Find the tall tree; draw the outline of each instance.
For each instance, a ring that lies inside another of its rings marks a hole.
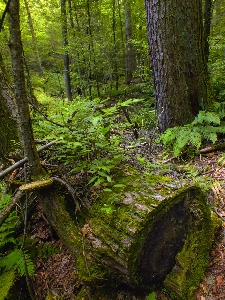
[[[61,14],[62,30],[63,48],[64,54],[63,52],[64,68],[64,80],[65,82],[66,94],[68,101],[70,101],[72,97],[71,87],[71,83],[69,61],[68,45],[67,30],[67,15],[66,4],[66,0],[61,0]]]
[[[131,13],[131,9],[130,0],[126,0],[124,4],[125,23],[126,41],[126,61],[125,76],[125,80],[127,84],[130,84],[132,79],[134,68],[135,70],[135,59],[134,50],[131,39],[132,39],[132,30]]]
[[[19,140],[18,132],[16,122],[15,123],[17,113],[17,109],[15,103],[15,99],[13,91],[8,79],[6,76],[6,72],[3,63],[1,53],[0,56],[0,107],[1,105],[0,117],[1,122],[0,131],[1,140],[0,147],[0,160],[4,160],[5,156],[9,155],[9,152],[15,150],[15,145]],[[13,119],[12,113],[15,115]]]
[[[41,61],[38,48],[36,36],[33,24],[33,22],[30,10],[29,5],[27,0],[24,0],[25,5],[27,13],[30,29],[32,37],[33,44],[34,50],[35,51],[38,65],[39,73],[42,78],[43,74],[44,76],[42,68]]]
[[[155,91],[159,130],[162,132],[171,127],[184,124],[192,121],[202,107],[207,107],[211,100],[208,74],[204,49],[203,15],[202,10],[202,0],[191,0],[187,1],[183,0],[145,0],[147,16],[147,31],[149,43],[151,62],[154,80]]]
[[[204,34],[205,42],[204,49],[206,57],[207,62],[208,62],[209,50],[209,39],[210,35],[211,23],[213,7],[213,0],[205,0],[204,7]]]
[[[17,120],[25,156],[27,156],[29,164],[31,168],[31,177],[35,177],[39,174],[42,174],[42,169],[37,151],[34,140],[31,122],[28,102],[25,85],[24,64],[23,49],[21,39],[20,23],[19,8],[19,0],[11,0],[8,13],[8,17],[10,33],[10,39],[9,46],[11,54],[14,83],[15,97],[16,107],[18,111],[17,116]]]

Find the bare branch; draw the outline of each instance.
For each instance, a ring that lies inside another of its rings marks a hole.
[[[25,158],[17,162],[13,165],[1,172],[0,173],[0,179],[3,178],[10,173],[16,169],[22,166],[22,165],[28,161],[28,159],[26,156]],[[37,149],[38,153],[44,150],[45,150],[56,143],[60,139],[53,141]]]
[[[52,177],[53,180],[59,182],[67,188],[67,189],[70,193],[73,198],[77,210],[80,211],[80,207],[78,202],[75,196],[76,191],[74,190],[72,186],[71,186],[65,181],[60,178],[56,177]]]

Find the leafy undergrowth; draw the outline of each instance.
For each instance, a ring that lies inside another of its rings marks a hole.
[[[176,181],[184,180],[197,183],[209,191],[209,205],[219,214],[221,218],[225,218],[225,187],[224,183],[225,171],[225,156],[220,152],[198,155],[191,159],[187,156],[189,152],[184,152],[182,156],[172,158],[168,153],[163,152],[162,146],[157,142],[159,137],[155,128],[154,113],[148,111],[148,120],[152,120],[149,124],[145,122],[146,116],[142,116],[139,105],[140,100],[130,99],[123,102],[107,102],[101,103],[99,99],[89,102],[78,99],[77,103],[71,103],[65,107],[63,102],[57,104],[46,100],[46,109],[50,107],[50,116],[55,123],[50,122],[37,114],[33,114],[36,138],[48,140],[61,139],[54,149],[44,151],[41,155],[42,164],[50,175],[57,176],[67,183],[75,192],[79,202],[88,210],[94,196],[93,190],[98,193],[99,184],[113,183],[113,168],[124,163],[128,162],[142,172],[168,175]],[[43,215],[41,207],[38,205],[29,225],[29,235],[35,246],[35,272],[32,282],[35,294],[35,299],[39,300],[50,299],[76,299],[76,295],[80,288],[81,284],[77,279],[75,263],[54,232]],[[196,300],[208,300],[225,299],[225,267],[224,234],[225,222],[224,227],[213,247],[211,254],[211,260],[203,281],[196,295]],[[163,291],[156,291],[156,300],[170,300],[169,296]],[[66,188],[61,188],[66,200],[71,201],[71,196]],[[135,135],[137,122],[138,128],[138,140]],[[17,176],[21,179],[20,172]],[[94,190],[90,187],[94,185]]]
[[[216,152],[194,157],[192,160],[184,160],[181,158],[174,158],[168,163],[163,164],[168,160],[161,151],[161,148],[157,144],[151,145],[151,156],[149,150],[150,145],[145,142],[141,141],[138,147],[134,149],[127,146],[129,138],[133,133],[127,133],[124,147],[127,147],[130,156],[130,162],[142,171],[147,161],[151,170],[155,166],[154,171],[160,173],[165,173],[177,180],[184,179],[197,182],[201,184],[208,182],[208,188],[211,184],[208,194],[209,204],[221,217],[225,219],[225,187],[224,180],[225,174],[224,155],[220,152]],[[32,235],[42,243],[47,241],[53,243],[59,251],[48,258],[42,257],[36,259],[36,266],[33,284],[36,294],[36,299],[41,300],[46,299],[46,296],[53,297],[64,299],[75,299],[81,283],[77,279],[76,274],[75,263],[60,241],[58,241],[54,233],[44,218],[39,205],[31,226]],[[212,248],[210,261],[203,280],[196,294],[195,300],[214,300],[225,299],[225,233],[225,221],[223,227],[216,240]],[[83,179],[82,174],[76,175],[68,173],[64,177],[71,185],[76,181],[82,183]],[[168,294],[164,291],[156,291],[156,300],[171,300]],[[60,166],[60,173],[65,173],[66,167]],[[161,166],[159,163],[159,157],[161,157]]]

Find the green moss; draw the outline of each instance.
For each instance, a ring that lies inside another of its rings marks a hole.
[[[147,238],[155,224],[161,221],[166,214],[177,205],[182,208],[183,206],[188,213],[188,223],[186,227],[182,220],[181,231],[184,226],[185,231],[182,249],[176,256],[176,265],[167,277],[165,281],[165,285],[174,299],[193,299],[193,294],[201,279],[208,261],[209,251],[214,237],[215,231],[218,227],[218,218],[214,216],[213,219],[207,205],[205,196],[198,187],[184,187],[177,190],[170,183],[171,179],[167,177],[151,175],[143,175],[132,169],[128,174],[118,173],[114,179],[114,183],[108,186],[112,191],[102,191],[99,197],[90,209],[87,220],[91,220],[90,225],[92,231],[93,237],[97,237],[101,244],[99,247],[92,247],[90,240],[84,246],[86,258],[78,259],[77,268],[82,280],[88,282],[92,285],[100,278],[111,280],[121,274],[114,265],[118,264],[118,270],[123,267],[129,271],[128,278],[128,284],[143,290],[150,291],[152,287],[143,282],[138,273],[138,261]],[[111,260],[114,264],[112,268],[105,265],[105,259]],[[122,187],[112,187],[116,183],[120,183]],[[110,207],[108,213],[103,208]],[[186,201],[186,194],[191,193]],[[139,204],[141,209],[136,209]],[[169,236],[170,231],[166,232]]]
[[[167,289],[171,295],[172,299],[181,300],[185,299],[190,300],[194,300],[194,294],[200,283],[203,277],[205,269],[208,263],[209,259],[209,253],[216,233],[221,225],[221,221],[219,219],[214,213],[212,214],[206,205],[202,201],[201,209],[203,221],[197,225],[196,223],[196,228],[189,234],[180,253],[177,254],[176,259],[176,264],[175,266],[164,282]],[[200,225],[202,228],[199,230]],[[196,212],[199,213],[199,210]],[[198,218],[199,221],[199,215]]]

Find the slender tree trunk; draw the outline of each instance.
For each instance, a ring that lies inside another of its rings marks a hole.
[[[64,77],[66,92],[66,96],[69,102],[72,99],[71,84],[70,72],[69,61],[68,45],[67,30],[67,19],[66,4],[66,0],[61,0],[61,13],[62,35],[64,52],[63,56],[64,64]]]
[[[133,71],[135,67],[135,58],[133,46],[131,42],[132,37],[132,33],[131,14],[131,10],[130,1],[128,0],[126,0],[124,6],[125,18],[125,22],[126,42],[126,67],[125,72],[126,80],[125,78],[126,84],[130,84],[132,80],[133,75]]]
[[[208,62],[209,50],[209,41],[211,25],[212,14],[213,6],[213,1],[211,0],[205,0],[204,9],[204,37],[205,39],[204,50],[206,58],[207,63]]]
[[[167,128],[179,125],[183,125],[193,120],[201,108],[205,108],[210,104],[211,98],[208,74],[204,49],[203,17],[202,16],[202,0],[160,0],[145,0],[147,16],[147,30],[149,43],[151,62],[154,80],[155,91],[159,130],[163,133]]]
[[[37,177],[37,174],[42,174],[42,169],[39,158],[37,150],[35,145],[34,140],[31,122],[27,97],[25,85],[24,64],[23,51],[21,39],[20,23],[19,10],[19,0],[11,0],[8,13],[9,17],[10,40],[9,45],[12,61],[13,76],[14,80],[16,106],[18,111],[17,120],[22,142],[25,156],[29,157],[28,158],[28,163],[31,168],[31,177]]]
[[[79,76],[80,86],[81,92],[82,90],[82,95],[85,96],[84,90],[83,87],[83,82],[82,73],[80,65],[80,60],[81,62],[82,58],[80,58],[80,54],[78,49],[75,49],[76,55],[75,53],[76,59],[77,71]],[[73,30],[73,35],[75,41],[77,39],[75,26],[74,22],[73,13],[73,9],[72,5],[71,0],[68,0],[69,16],[70,25],[72,30]],[[78,25],[78,31],[80,31],[79,26],[79,22]]]
[[[0,114],[0,119],[1,123],[0,130],[1,141],[0,146],[0,159],[2,159],[10,153],[8,152],[15,150],[16,145],[19,141],[18,131],[16,122],[17,112],[17,108],[15,104],[15,97],[11,86],[9,83],[3,63],[1,53],[0,56],[0,83],[1,81],[0,88],[0,108],[1,106]]]
[[[44,76],[42,67],[41,63],[41,60],[39,54],[37,43],[36,37],[33,25],[33,23],[30,11],[29,5],[27,0],[24,0],[25,5],[28,17],[29,24],[32,37],[33,44],[34,50],[36,54],[37,61],[39,70],[39,73],[42,78],[43,74]]]
[[[117,49],[116,32],[116,21],[115,16],[116,4],[115,0],[113,0],[112,3],[112,23],[113,41],[113,71],[116,82],[116,90],[118,90],[119,84],[118,67],[118,59],[117,55],[118,49]],[[113,78],[112,79],[113,81]]]

